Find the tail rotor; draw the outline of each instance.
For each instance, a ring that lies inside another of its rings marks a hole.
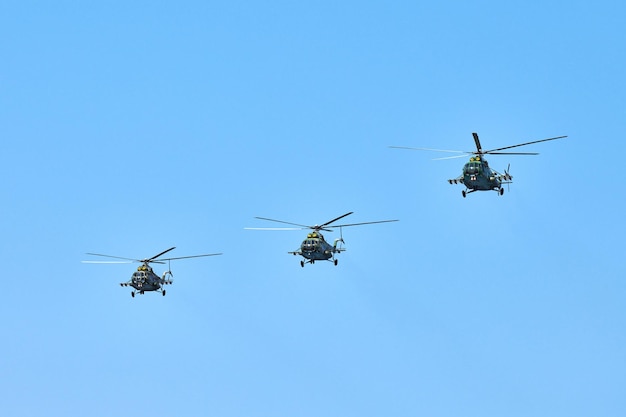
[[[341,250],[343,249],[343,245],[345,242],[342,235],[342,227],[340,227],[340,238],[336,239],[334,244],[335,248]],[[339,248],[337,248],[337,247],[339,243]]]
[[[510,192],[510,184],[512,181],[512,177],[509,172],[510,168],[510,163],[509,163],[506,170],[505,171],[504,178],[507,184],[507,192]]]
[[[163,273],[162,278],[163,284],[167,285],[168,284],[172,284],[173,282],[173,273],[172,273],[170,264],[171,260],[168,260],[168,269],[167,271]],[[168,280],[168,276],[169,274],[169,278]]]

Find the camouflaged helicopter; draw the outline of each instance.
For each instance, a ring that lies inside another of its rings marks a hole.
[[[320,231],[333,231],[327,227],[336,221],[354,213],[350,212],[333,219],[320,225],[309,226],[262,217],[254,217],[258,219],[296,226],[298,228],[257,228],[247,227],[246,230],[300,230],[309,229],[313,230],[302,242],[298,250],[287,252],[295,256],[299,255],[305,258],[300,263],[303,268],[306,263],[314,264],[317,261],[328,261],[333,262],[336,267],[338,261],[334,255],[346,250],[343,246],[344,242],[341,231],[343,227],[382,223],[395,222],[399,220],[388,220],[348,224],[332,225],[333,228],[340,227],[340,238],[335,239],[333,244],[328,243]]]
[[[87,255],[98,256],[110,258],[120,259],[125,261],[81,261],[84,263],[127,263],[138,262],[142,263],[133,274],[128,282],[119,283],[121,287],[126,287],[130,286],[136,289],[131,292],[131,296],[134,297],[136,293],[143,294],[147,291],[156,291],[161,292],[162,296],[166,296],[166,291],[163,286],[173,284],[173,275],[169,266],[169,262],[174,260],[221,255],[222,253],[207,254],[188,256],[170,258],[156,259],[175,248],[174,246],[150,258],[140,260],[115,256],[92,253],[87,253]],[[165,264],[166,260],[168,263],[168,269],[160,278],[148,264],[153,263]]]
[[[468,151],[446,150],[426,148],[416,148],[393,146],[390,148],[456,153],[461,153],[461,155],[439,158],[434,158],[437,160],[450,159],[463,157],[467,155],[473,155],[463,168],[462,173],[459,177],[448,180],[449,184],[463,184],[467,188],[461,192],[464,199],[467,195],[476,191],[488,191],[492,190],[497,191],[499,195],[503,195],[504,191],[503,184],[508,184],[512,183],[512,177],[509,172],[510,165],[503,173],[500,173],[490,167],[484,155],[488,154],[493,155],[538,155],[538,153],[504,152],[500,151],[517,147],[564,138],[568,136],[562,136],[545,139],[489,150],[483,150],[480,143],[477,133],[472,133],[477,149],[476,151]]]

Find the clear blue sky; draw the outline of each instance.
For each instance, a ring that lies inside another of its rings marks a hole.
[[[624,250],[624,122],[626,118],[626,6],[620,1],[445,1],[245,2],[7,1],[0,3],[0,133],[2,314],[0,353],[0,415],[23,416],[434,416],[622,416],[626,407],[626,292]],[[461,188],[445,181],[458,175],[465,159],[433,161],[433,153],[389,149],[388,145],[473,150],[472,132],[478,132],[485,149],[561,135],[569,138],[526,147],[540,156],[492,156],[489,163],[500,171],[510,163],[514,182],[502,198],[489,191],[461,198]],[[303,268],[287,252],[297,248],[306,233],[243,230],[272,225],[253,218],[260,216],[307,224],[320,223],[352,210],[349,223],[399,218],[401,222],[343,229],[347,249],[337,267],[325,262]],[[83,265],[86,251],[143,259],[173,246],[172,257],[223,251],[223,256],[173,262],[174,283],[165,298],[153,293],[134,298],[118,284],[129,279],[135,265]]]

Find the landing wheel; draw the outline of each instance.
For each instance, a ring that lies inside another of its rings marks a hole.
[[[303,266],[304,268],[304,261],[302,261],[300,263],[302,268]]]
[[[133,291],[132,290],[131,295],[134,299],[135,295],[135,292]]]
[[[465,190],[462,190],[462,194],[463,198],[465,198],[467,194]]]
[[[162,296],[165,296],[166,294],[166,290],[163,290],[162,292]]]
[[[500,197],[501,196],[504,194],[504,189],[502,188],[500,188],[499,193]]]
[[[337,266],[338,262],[338,261],[336,258],[334,261],[334,265]]]

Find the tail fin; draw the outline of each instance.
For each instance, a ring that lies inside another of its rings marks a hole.
[[[333,247],[336,251],[337,249],[337,244],[339,243],[343,244],[345,243],[343,239],[342,232],[342,227],[340,227],[340,238],[335,239]],[[343,245],[340,245],[339,251],[340,250],[341,250]]]
[[[510,167],[510,163],[509,162],[507,169],[505,170],[504,179],[507,181],[511,181],[513,177],[510,175],[509,171]]]
[[[164,284],[172,284],[173,282],[173,280],[171,278],[173,277],[171,270],[167,270],[169,271],[164,272],[162,276],[163,285]],[[168,280],[167,277],[168,273],[170,277]]]

